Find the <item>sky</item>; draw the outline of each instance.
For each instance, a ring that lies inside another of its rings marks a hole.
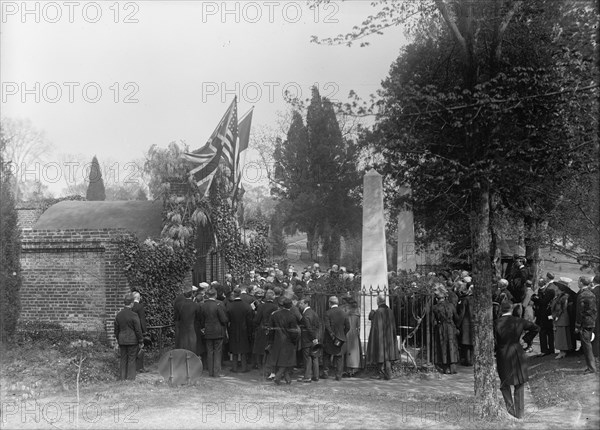
[[[288,109],[283,96],[286,89],[304,99],[309,98],[311,86],[317,85],[322,95],[343,102],[351,89],[366,98],[377,90],[405,41],[401,28],[392,28],[383,35],[371,37],[367,48],[321,45],[310,42],[311,36],[328,37],[347,32],[376,10],[368,1],[331,2],[311,11],[305,1],[223,1],[41,2],[2,1],[0,74],[2,83],[2,117],[29,119],[34,127],[44,131],[54,150],[45,159],[59,164],[68,153],[90,161],[95,154],[100,161],[109,160],[123,164],[141,158],[153,143],[165,148],[170,141],[185,141],[193,150],[205,143],[236,94],[240,116],[254,106],[253,126],[276,126],[278,113]]]

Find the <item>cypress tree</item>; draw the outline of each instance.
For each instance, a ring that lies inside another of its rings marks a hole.
[[[89,176],[89,182],[86,194],[86,199],[89,201],[102,201],[106,200],[106,195],[105,188],[99,164],[96,156],[94,156],[91,165]]]

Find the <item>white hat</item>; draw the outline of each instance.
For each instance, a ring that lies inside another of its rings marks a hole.
[[[463,279],[464,282],[466,283],[470,283],[472,280],[473,279],[469,276],[465,276]]]
[[[193,285],[192,284],[191,290],[193,291],[197,291],[198,289],[198,287],[197,287]]]
[[[560,280],[563,281],[563,282],[568,284],[572,282],[573,280],[569,278],[565,277],[560,277]]]
[[[209,288],[209,284],[206,282],[201,282],[199,285],[199,286],[201,289],[205,289]]]

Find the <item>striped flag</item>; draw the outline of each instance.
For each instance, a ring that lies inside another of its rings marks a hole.
[[[237,137],[237,98],[234,99],[209,140],[203,147],[191,153],[184,153],[182,157],[199,165],[190,171],[196,183],[200,189],[200,193],[206,196],[210,187],[213,178],[222,160],[230,167],[231,171],[234,172],[232,160]]]
[[[235,187],[233,191],[234,200],[235,200],[241,183],[242,175],[241,153],[248,148],[249,144],[250,132],[253,112],[254,106],[241,119],[238,125],[238,143],[236,148]]]

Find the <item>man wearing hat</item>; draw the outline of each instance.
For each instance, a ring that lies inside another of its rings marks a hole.
[[[579,280],[580,291],[577,298],[577,307],[575,329],[580,335],[581,341],[581,345],[587,366],[585,373],[596,373],[596,365],[592,350],[591,341],[592,336],[596,322],[597,317],[596,298],[594,294],[590,289],[590,280],[582,276]]]
[[[134,301],[132,294],[127,294],[124,298],[123,302],[125,307],[117,314],[114,323],[114,335],[119,345],[120,359],[120,380],[135,380],[136,374],[136,358],[138,349],[143,347],[143,339],[140,321],[138,316],[132,309]]]
[[[526,356],[520,342],[521,335],[525,332],[537,332],[540,328],[533,323],[521,318],[512,315],[512,305],[508,302],[502,302],[500,309],[502,314],[494,323],[494,333],[497,369],[501,384],[500,389],[502,393],[508,412],[517,418],[524,418],[524,392],[525,384],[528,380],[528,368]],[[511,386],[514,386],[514,393],[511,392]]]
[[[319,342],[318,338],[320,327],[320,321],[318,316],[314,310],[309,305],[309,298],[303,297],[298,302],[298,307],[302,315],[300,322],[301,334],[301,345],[304,364],[304,376],[299,378],[298,381],[308,383],[319,380],[319,359],[320,351],[318,350]]]

